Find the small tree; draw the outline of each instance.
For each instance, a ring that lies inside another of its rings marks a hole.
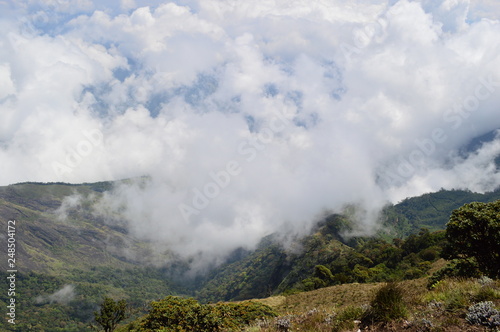
[[[475,258],[481,271],[491,277],[496,278],[500,277],[500,200],[490,203],[482,203],[476,202],[465,205],[453,211],[446,229],[446,237],[448,244],[443,256],[448,259],[452,259]]]
[[[333,280],[334,280],[333,275],[330,269],[323,265],[316,265],[314,269],[314,276],[320,278],[320,279],[325,281],[327,285],[331,284]]]
[[[126,300],[122,300],[115,302],[112,298],[106,297],[101,305],[100,312],[95,311],[94,314],[95,321],[100,325],[105,332],[110,332],[114,331],[120,321],[124,320],[128,317],[127,308],[127,304]]]

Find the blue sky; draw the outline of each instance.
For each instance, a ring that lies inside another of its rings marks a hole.
[[[132,232],[143,237],[167,242],[175,249],[190,256],[201,250],[219,257],[239,245],[252,247],[261,236],[282,229],[303,233],[326,211],[340,211],[348,203],[358,204],[360,229],[375,229],[377,212],[384,203],[443,188],[465,188],[477,191],[493,190],[500,182],[494,159],[500,152],[500,140],[493,140],[474,153],[465,154],[460,151],[472,138],[499,129],[500,81],[500,7],[497,1],[448,0],[444,1],[301,1],[267,0],[247,2],[231,0],[177,1],[97,1],[35,0],[22,2],[0,1],[0,107],[0,185],[29,181],[77,183],[149,176],[147,184],[123,186],[95,205],[97,213],[121,210]],[[61,211],[78,205],[81,200],[73,197]]]

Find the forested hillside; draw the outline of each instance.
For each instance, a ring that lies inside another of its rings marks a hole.
[[[149,244],[141,242],[129,236],[125,228],[106,224],[104,220],[92,214],[85,202],[65,211],[60,210],[63,199],[77,195],[97,198],[104,191],[112,187],[112,183],[100,183],[76,185],[60,184],[39,184],[27,183],[0,188],[0,219],[3,225],[7,225],[7,220],[16,220],[16,239],[17,287],[19,291],[16,294],[19,305],[16,331],[42,330],[50,326],[50,331],[90,331],[88,324],[92,319],[94,311],[105,296],[111,296],[126,299],[136,307],[141,307],[161,294],[183,293],[179,287],[174,285],[169,277],[171,271],[165,266],[158,267],[152,264],[157,257],[153,255]],[[7,293],[3,291],[0,295],[0,305],[6,305]],[[7,237],[1,237],[0,246],[7,249]],[[7,259],[0,261],[2,271],[7,270]],[[5,320],[0,320],[0,329],[6,330],[8,326]],[[65,219],[61,218],[61,213],[68,213]],[[1,277],[7,277],[4,271]]]

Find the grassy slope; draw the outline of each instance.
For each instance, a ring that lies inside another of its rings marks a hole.
[[[397,319],[386,324],[374,323],[367,326],[362,326],[359,321],[364,310],[368,308],[376,293],[385,283],[348,284],[338,285],[301,293],[288,295],[280,295],[250,300],[256,302],[260,302],[269,306],[277,312],[279,316],[274,319],[258,322],[243,328],[244,332],[270,332],[291,331],[314,332],[330,332],[334,331],[355,332],[360,328],[364,331],[401,331],[416,332],[433,331],[437,332],[490,331],[484,327],[470,325],[464,318],[470,305],[486,300],[492,301],[496,306],[500,306],[500,281],[493,282],[487,285],[482,284],[476,280],[445,280],[432,290],[426,288],[428,281],[427,277],[404,281],[398,284],[403,290],[403,303],[407,310],[404,318]],[[445,263],[442,259],[433,264],[432,271],[437,270]],[[278,328],[286,320],[292,324],[289,329]],[[122,324],[118,331],[128,331],[126,324]]]
[[[474,303],[479,302],[484,286],[473,280],[464,280],[460,281],[452,280],[445,281],[435,289],[431,290],[426,289],[427,277],[400,282],[400,286],[404,289],[403,300],[408,310],[407,317],[387,324],[375,324],[362,330],[367,331],[447,331],[451,332],[468,331],[491,331],[483,327],[469,325],[464,318],[468,307]],[[373,298],[375,293],[384,284],[376,283],[368,284],[349,284],[339,285],[302,293],[285,296],[277,296],[253,300],[269,305],[279,313],[280,317],[269,323],[262,326],[255,325],[246,329],[247,332],[269,332],[280,331],[276,324],[281,318],[289,319],[292,323],[292,330],[308,331],[312,332],[331,331],[335,324],[334,320],[327,321],[332,317],[340,317],[342,313],[352,308],[362,308],[368,306]],[[492,290],[487,300],[491,300],[500,307],[500,280],[488,288]],[[338,331],[357,331],[361,326],[354,322],[359,316],[351,319]]]

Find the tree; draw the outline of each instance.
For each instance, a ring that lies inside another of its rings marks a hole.
[[[443,254],[446,259],[453,259],[474,258],[477,262],[479,267],[482,272],[491,277],[496,278],[500,277],[500,200],[489,203],[482,203],[476,202],[465,205],[453,211],[446,229],[446,237],[448,244]]]
[[[326,267],[327,266],[321,265],[316,265],[314,269],[314,276],[321,279],[322,280],[328,285],[330,285],[334,279],[331,270]]]
[[[128,316],[127,304],[126,300],[122,300],[115,302],[112,298],[106,297],[101,305],[100,312],[95,311],[94,314],[95,321],[100,325],[105,332],[110,332],[114,331],[117,326],[119,322],[127,318]]]

